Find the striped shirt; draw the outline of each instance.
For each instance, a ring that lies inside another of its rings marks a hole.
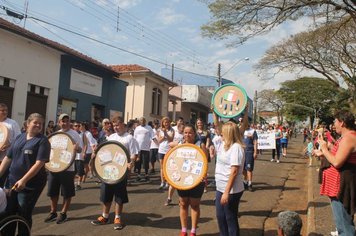
[[[325,195],[331,197],[337,197],[339,192],[340,186],[340,171],[337,169],[332,165],[327,169],[323,172],[322,183],[320,187],[320,193],[321,195]],[[355,164],[356,166],[356,152],[353,152],[348,158],[346,162],[348,163]],[[337,152],[339,147],[340,142],[342,141],[342,136],[335,144],[332,149],[331,152],[334,156]],[[356,132],[353,132],[353,135],[356,135]]]

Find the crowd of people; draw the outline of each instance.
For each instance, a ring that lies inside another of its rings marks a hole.
[[[44,222],[65,223],[72,198],[76,191],[80,191],[87,178],[93,178],[92,161],[95,157],[95,152],[98,146],[107,141],[117,141],[124,145],[130,156],[128,168],[130,173],[121,181],[115,184],[100,183],[100,200],[102,204],[102,215],[90,222],[94,225],[104,225],[110,222],[109,213],[113,200],[115,207],[114,230],[123,230],[122,216],[124,204],[128,202],[127,186],[133,181],[150,181],[150,175],[156,173],[155,164],[159,160],[161,183],[156,188],[167,189],[167,199],[164,205],[169,206],[172,202],[172,196],[175,189],[166,181],[162,168],[165,154],[172,148],[185,143],[194,144],[202,150],[208,161],[215,162],[215,179],[210,183],[205,179],[191,190],[177,190],[179,198],[179,211],[182,236],[188,235],[188,213],[190,207],[191,223],[190,236],[196,236],[200,214],[200,200],[208,185],[216,187],[215,205],[220,235],[239,235],[238,213],[239,203],[245,189],[253,192],[252,181],[255,160],[262,151],[257,149],[258,132],[274,132],[276,147],[272,152],[272,162],[280,163],[280,156],[287,157],[288,140],[292,137],[294,129],[275,125],[265,126],[249,124],[247,113],[238,121],[219,122],[218,116],[214,115],[214,123],[208,128],[200,118],[194,124],[190,124],[181,117],[172,122],[168,117],[147,122],[145,117],[130,121],[126,124],[121,116],[111,120],[104,118],[98,128],[87,122],[73,121],[68,114],[60,114],[57,125],[52,121],[48,122],[48,126],[43,130],[44,117],[36,113],[30,115],[22,132],[16,122],[8,118],[6,105],[0,103],[0,122],[5,123],[10,132],[8,144],[0,150],[2,161],[0,167],[0,175],[2,186],[10,192],[6,209],[9,214],[18,214],[24,217],[31,226],[32,212],[39,197],[47,182],[48,190],[47,194],[50,199],[50,212]],[[346,222],[351,222],[355,206],[345,192],[350,181],[330,184],[328,176],[339,176],[343,180],[349,180],[354,174],[354,158],[356,151],[354,126],[350,126],[354,117],[336,116],[334,131],[328,132],[325,126],[321,127],[316,134],[306,137],[305,141],[315,141],[307,150],[311,157],[317,156],[329,162],[329,167],[319,168],[324,171],[322,178],[323,182],[321,193],[330,197],[334,213],[337,219],[342,214]],[[57,131],[65,132],[75,141],[75,162],[63,172],[55,173],[45,170],[45,163],[49,161],[50,147],[47,136]],[[339,185],[343,189],[342,195],[349,202],[347,210],[339,206],[346,203],[339,196]],[[352,229],[344,222],[336,225],[339,232]],[[57,204],[61,193],[63,200],[62,209],[57,214]],[[346,141],[341,141],[333,134],[340,134]],[[333,143],[337,147],[332,149]]]

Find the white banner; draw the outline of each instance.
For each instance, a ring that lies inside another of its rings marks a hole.
[[[102,91],[102,87],[103,79],[100,77],[89,74],[79,70],[74,69],[73,68],[71,72],[70,89],[73,90],[92,95],[99,96],[100,98]]]
[[[256,131],[257,133],[258,138],[258,142],[257,149],[275,149],[276,147],[275,136],[275,132],[260,132]]]

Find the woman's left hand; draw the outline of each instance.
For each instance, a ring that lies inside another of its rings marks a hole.
[[[221,205],[227,205],[229,198],[229,194],[227,193],[223,193],[223,194],[220,201]]]

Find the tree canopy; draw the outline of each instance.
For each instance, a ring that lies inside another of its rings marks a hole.
[[[332,22],[337,22],[342,18],[348,16],[356,21],[356,7],[355,9],[356,0],[256,0],[217,0],[208,4],[212,17],[209,23],[202,26],[203,36],[219,39],[224,39],[228,38],[232,39],[232,44],[242,43],[253,36],[267,32],[273,28],[289,20],[296,20],[303,17],[313,17],[315,25],[322,24],[326,24]]]

